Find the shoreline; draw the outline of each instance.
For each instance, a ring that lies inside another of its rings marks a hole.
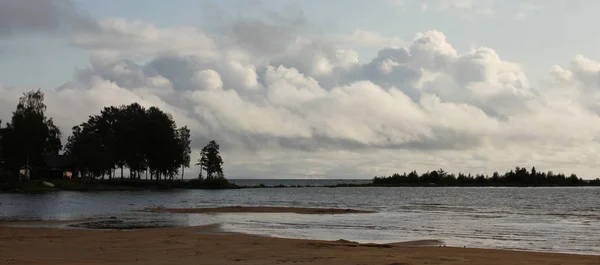
[[[175,190],[220,190],[243,189],[266,189],[309,188],[365,188],[374,187],[385,188],[408,187],[415,187],[444,188],[448,187],[465,188],[536,188],[599,187],[599,185],[525,185],[521,184],[509,185],[489,185],[465,184],[459,185],[455,184],[451,185],[444,184],[434,185],[421,183],[419,184],[395,184],[373,183],[340,183],[333,185],[266,185],[262,184],[250,185],[236,185],[235,181],[224,184],[207,185],[190,183],[190,180],[183,181],[178,179],[174,180],[159,181],[135,180],[122,180],[118,179],[112,180],[95,180],[90,183],[77,182],[61,179],[59,180],[45,180],[55,185],[51,187],[42,184],[42,180],[34,180],[18,183],[18,185],[12,186],[0,183],[0,194],[17,194],[38,193],[68,191],[89,192],[116,191],[152,191]]]
[[[153,208],[147,209],[145,211],[163,213],[175,213],[198,214],[230,213],[284,213],[307,214],[351,214],[374,213],[376,211],[371,211],[351,209],[325,208],[288,207],[278,207],[256,206],[232,206],[228,207],[198,208]]]
[[[82,229],[44,228],[5,226],[0,223],[0,260],[12,264],[123,264],[196,264],[208,261],[212,264],[281,264],[294,263],[327,264],[492,264],[501,265],[524,261],[531,265],[552,264],[600,264],[600,256],[522,251],[430,246],[419,244],[432,242],[405,242],[382,244],[360,244],[344,240],[326,241],[276,238],[242,234],[214,233],[206,233],[206,227],[182,227],[139,229],[127,231]]]

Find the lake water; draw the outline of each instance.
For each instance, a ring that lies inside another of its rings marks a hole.
[[[235,179],[229,181],[241,186],[257,186],[262,184],[266,186],[272,187],[280,185],[287,186],[287,187],[294,186],[314,186],[319,187],[330,186],[334,186],[338,184],[351,184],[355,185],[372,183],[372,179]]]
[[[223,231],[245,233],[279,237],[333,240],[344,239],[362,242],[374,242],[379,243],[431,239],[440,239],[448,246],[511,249],[575,253],[600,254],[600,188],[585,187],[563,188],[490,188],[402,187],[394,188],[372,187],[336,188],[315,187],[311,188],[251,189],[207,191],[203,190],[99,192],[92,193],[72,192],[59,192],[39,194],[0,194],[0,220],[64,220],[84,218],[103,218],[114,216],[126,222],[165,225],[195,225],[218,224]],[[378,212],[371,214],[327,215],[271,214],[172,214],[139,212],[146,207],[212,207],[233,205],[254,206],[334,207],[372,210]]]

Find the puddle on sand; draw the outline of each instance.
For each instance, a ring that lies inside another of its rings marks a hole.
[[[120,218],[111,217],[109,218],[72,220],[34,221],[21,221],[0,223],[0,225],[6,226],[23,227],[50,228],[68,228],[91,229],[122,230],[128,230],[148,228],[156,228],[179,227],[183,226],[183,225],[167,220],[145,220],[134,218]]]
[[[156,220],[147,221],[131,219],[122,219],[110,218],[112,219],[89,221],[91,222],[81,222],[68,225],[69,227],[89,229],[99,229],[122,230],[144,229],[147,228],[160,228],[175,227],[179,226],[169,222],[163,221],[154,221]]]

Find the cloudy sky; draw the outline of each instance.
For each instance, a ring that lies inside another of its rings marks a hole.
[[[0,118],[7,121],[21,93],[39,87],[45,92],[48,111],[68,137],[71,128],[107,106],[133,103],[158,107],[172,114],[179,126],[187,125],[192,131],[194,153],[211,138],[221,142],[226,175],[231,178],[367,178],[415,169],[421,171],[441,168],[455,172],[488,173],[508,170],[519,164],[557,172],[574,172],[585,178],[598,177],[600,156],[600,36],[597,32],[599,0],[327,0],[177,0],[173,1],[151,0],[0,0]],[[198,173],[191,169],[188,178]]]

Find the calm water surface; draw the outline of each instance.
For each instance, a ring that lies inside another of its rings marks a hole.
[[[578,253],[600,254],[600,188],[381,188],[375,187],[353,188],[334,188],[317,187],[311,188],[255,189],[210,191],[197,190],[126,192],[60,192],[40,194],[0,194],[0,220],[64,220],[94,217],[114,217],[131,222],[145,222],[149,224],[184,225],[220,224],[221,229],[228,232],[239,232],[279,237],[320,239],[331,240],[344,239],[362,242],[391,242],[426,239],[441,239],[446,245],[457,246]],[[175,214],[149,213],[137,211],[149,207],[209,207],[230,205],[264,206],[331,207],[353,208],[378,211],[373,214],[327,215],[267,214]]]

